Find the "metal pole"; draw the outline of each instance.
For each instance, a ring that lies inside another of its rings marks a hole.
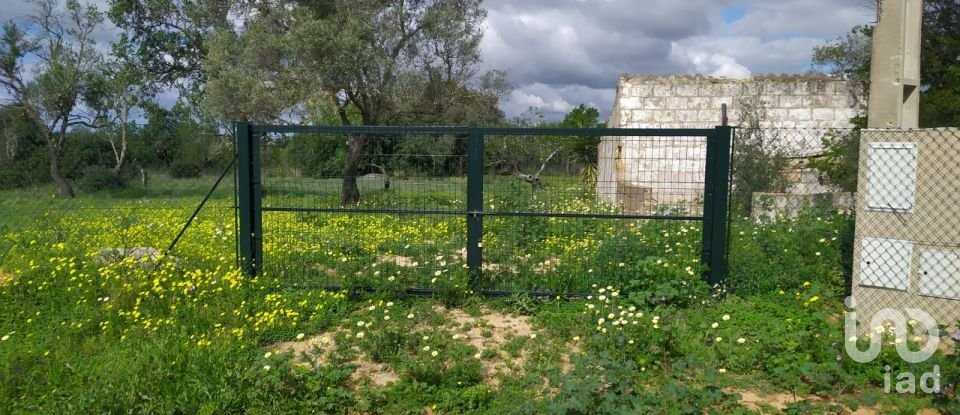
[[[245,274],[252,277],[258,274],[262,265],[262,255],[261,194],[259,168],[259,143],[254,138],[248,123],[240,122],[236,124],[236,140],[238,152],[237,156],[239,225],[238,240],[242,266]]]
[[[712,286],[720,283],[726,278],[727,221],[729,178],[732,127],[726,126],[718,126],[713,134],[707,138],[707,148],[706,171],[704,193],[704,212],[702,248],[702,263],[709,269],[704,277],[705,281]]]
[[[466,229],[467,233],[466,260],[470,275],[470,286],[475,289],[482,272],[482,251],[483,217],[482,213],[483,209],[484,137],[481,129],[470,129],[468,134],[467,155],[467,202]]]

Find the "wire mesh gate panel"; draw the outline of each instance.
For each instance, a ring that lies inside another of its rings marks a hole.
[[[719,281],[723,276],[730,128],[675,130],[635,129],[541,129],[430,127],[339,127],[273,126],[238,124],[238,174],[242,178],[239,186],[240,248],[248,272],[278,275],[291,286],[436,290],[478,290],[489,294],[521,292],[547,294],[588,292],[593,284],[626,284],[650,267],[663,267],[683,276]],[[597,144],[605,137],[621,137],[621,153],[617,155],[616,203],[597,196],[598,190],[612,184],[596,181]],[[347,160],[354,159],[357,173],[345,174]],[[359,194],[359,202],[343,195]]]

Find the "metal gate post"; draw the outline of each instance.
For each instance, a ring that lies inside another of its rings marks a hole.
[[[245,122],[237,122],[236,127],[237,161],[238,206],[239,216],[238,244],[240,252],[242,268],[245,274],[252,277],[259,274],[262,264],[262,216],[261,195],[259,141],[255,140],[249,124]]]
[[[483,218],[482,214],[483,208],[484,145],[484,137],[482,131],[477,128],[471,128],[468,133],[467,154],[467,206],[466,229],[467,233],[466,262],[468,267],[471,289],[476,287],[482,271],[482,250]]]
[[[730,161],[731,153],[732,127],[726,126],[718,126],[710,137],[707,137],[704,194],[704,208],[702,243],[702,254],[701,261],[709,269],[704,279],[711,287],[722,282],[726,276],[727,223]]]

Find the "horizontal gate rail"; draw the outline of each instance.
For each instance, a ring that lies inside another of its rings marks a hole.
[[[529,212],[519,211],[515,212],[495,211],[434,210],[400,209],[369,209],[347,208],[315,208],[293,207],[262,207],[262,212],[305,212],[350,214],[385,214],[408,215],[469,215],[511,217],[541,217],[599,219],[667,220],[680,221],[704,221],[704,216],[647,215],[625,214],[564,213],[560,212]]]
[[[256,125],[250,124],[249,131],[253,134],[278,133],[331,133],[385,135],[392,134],[445,134],[466,136],[472,132],[476,132],[486,136],[492,135],[509,136],[527,135],[534,136],[627,136],[650,137],[702,137],[711,136],[717,131],[713,128],[701,129],[622,128],[538,128],[460,127],[379,126],[317,126],[295,125]]]

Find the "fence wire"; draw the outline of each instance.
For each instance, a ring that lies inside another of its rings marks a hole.
[[[263,225],[263,273],[280,276],[291,286],[376,287],[572,293],[589,291],[594,284],[626,284],[649,263],[665,263],[691,279],[700,277],[706,137],[606,137],[527,135],[484,135],[482,151],[482,207],[476,212],[468,208],[468,140],[466,134],[379,133],[366,135],[358,157],[356,179],[359,202],[342,203],[342,191],[349,182],[344,173],[351,137],[343,133],[298,132],[260,136]],[[482,251],[481,275],[467,272],[467,216],[482,216],[483,235],[478,244]],[[614,158],[601,161],[596,148],[604,139],[620,148]]]
[[[808,283],[823,286],[839,297],[851,295],[864,328],[881,309],[921,309],[942,325],[955,325],[960,317],[960,168],[960,133],[955,129],[909,131],[840,129],[735,129],[732,155],[727,290],[739,294],[791,294]],[[703,207],[704,137],[604,137],[491,135],[484,138],[482,276],[471,288],[511,291],[588,292],[593,284],[650,289],[660,283],[699,278]],[[470,276],[466,270],[467,138],[459,134],[382,134],[369,136],[358,167],[359,204],[340,206],[347,135],[331,133],[275,134],[261,141],[266,273],[279,276],[290,286],[377,286],[467,289]],[[194,178],[171,178],[174,166],[161,160],[147,167],[146,184],[134,174],[123,189],[90,192],[78,188],[77,199],[56,199],[54,186],[42,183],[0,191],[0,270],[9,255],[21,255],[35,244],[74,246],[78,255],[93,260],[108,253],[138,255],[158,253],[174,238],[228,160],[211,157]],[[173,253],[188,265],[231,263],[235,253],[234,178],[230,172]]]
[[[956,161],[960,155],[960,131],[953,129],[916,130],[802,129],[743,129],[735,129],[731,185],[731,222],[728,289],[741,294],[772,293],[792,295],[811,282],[827,288],[840,299],[851,295],[849,303],[859,320],[861,332],[883,325],[885,331],[894,321],[873,318],[887,308],[908,315],[907,309],[916,309],[930,315],[938,324],[955,327],[960,317],[960,175]],[[919,320],[919,316],[907,316],[905,320]]]
[[[916,321],[922,320],[921,315],[913,315],[909,309],[919,310],[930,315],[937,324],[956,327],[960,316],[960,170],[957,163],[960,158],[960,129],[932,129],[928,130],[887,130],[865,131],[862,136],[859,155],[856,232],[853,248],[852,300],[867,329],[883,323],[880,318],[869,322],[884,309],[892,309]]]

